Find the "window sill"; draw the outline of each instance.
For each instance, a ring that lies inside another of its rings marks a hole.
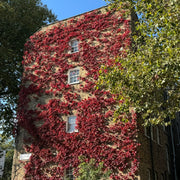
[[[70,50],[68,54],[74,54],[79,52],[80,51],[71,52]]]
[[[72,132],[67,132],[65,133],[71,134],[72,133],[76,133],[80,131],[76,130]]]
[[[70,85],[79,84],[80,82],[69,83],[68,81],[69,86]]]

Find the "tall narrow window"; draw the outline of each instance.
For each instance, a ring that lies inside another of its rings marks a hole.
[[[78,129],[76,129],[76,116],[72,116],[68,117],[67,123],[66,132],[70,133],[74,132],[78,132]]]
[[[70,69],[68,73],[68,83],[70,84],[74,84],[79,83],[80,76],[79,73],[79,68],[73,68],[75,69]]]
[[[146,126],[144,129],[145,136],[150,137],[150,126]]]
[[[147,180],[151,180],[151,173],[150,169],[147,169]]]
[[[156,133],[157,137],[157,143],[160,144],[161,138],[160,134],[160,130],[158,126],[156,127],[156,131],[157,135]]]
[[[71,53],[75,53],[79,51],[79,41],[75,39],[71,41],[70,40],[71,52]]]
[[[168,146],[166,146],[166,156],[167,166],[168,172],[170,172],[169,159],[169,155]]]

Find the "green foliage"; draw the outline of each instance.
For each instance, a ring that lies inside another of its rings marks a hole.
[[[109,179],[111,173],[110,170],[105,170],[105,168],[103,162],[97,163],[95,159],[90,159],[90,161],[88,162],[85,161],[85,157],[84,156],[80,156],[80,160],[81,162],[79,166],[77,167],[79,168],[78,177],[75,179],[80,180],[101,180],[99,179],[103,180],[103,179],[105,180]]]
[[[12,149],[11,149],[7,151],[6,154],[5,159],[5,163],[3,176],[4,177],[0,178],[0,180],[10,180],[11,178],[12,167],[13,159],[14,150]]]
[[[16,107],[19,89],[20,83],[21,83],[22,69],[21,63],[23,55],[23,51],[24,45],[27,39],[31,35],[36,31],[42,26],[48,23],[56,20],[56,18],[52,13],[46,6],[43,6],[40,0],[27,0],[29,1],[21,0],[1,0],[0,3],[0,60],[1,58],[0,65],[1,69],[0,74],[0,127],[5,134],[12,134],[12,129],[14,125],[14,115]]]
[[[13,140],[6,137],[4,137],[0,136],[0,148],[1,150],[5,150],[6,151],[5,162],[3,177],[1,178],[0,179],[1,180],[9,180],[11,179],[12,165],[13,160],[14,148],[14,142]]]
[[[153,0],[149,1],[145,0],[135,1],[114,0],[110,1],[114,7],[122,7],[124,2],[128,2],[129,8],[135,10],[140,20],[136,24],[136,35],[133,34],[133,39],[132,50],[122,50],[120,56],[115,60],[121,64],[121,67],[114,65],[110,67],[101,67],[106,70],[107,73],[101,73],[101,76],[99,80],[99,85],[104,85],[113,93],[118,93],[119,95],[118,100],[124,101],[117,106],[117,115],[129,112],[129,107],[134,107],[136,111],[144,119],[145,125],[150,124],[168,124],[167,119],[171,119],[174,118],[175,112],[179,111],[180,97],[180,43],[179,39],[180,29],[180,23],[179,19],[180,15],[180,1],[174,0]],[[127,53],[126,57],[123,56]]]

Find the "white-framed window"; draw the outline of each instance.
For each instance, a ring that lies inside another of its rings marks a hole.
[[[71,40],[69,44],[70,44],[71,48],[71,53],[74,53],[79,52],[79,41],[76,39],[72,39],[74,40]]]
[[[76,116],[69,116],[67,120],[66,131],[67,133],[78,132],[78,129],[76,127]]]
[[[79,68],[73,68],[75,69],[70,69],[68,72],[68,84],[74,84],[79,83],[80,76],[80,72]]]
[[[75,180],[75,178],[73,174],[73,169],[74,168],[70,167],[66,169],[65,178],[65,180]]]
[[[24,161],[29,160],[31,156],[31,153],[27,153],[25,154],[20,154],[19,160]]]

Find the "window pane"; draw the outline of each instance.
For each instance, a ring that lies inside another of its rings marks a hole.
[[[71,41],[70,45],[71,43],[71,52],[73,53],[74,52],[78,52],[79,51],[78,46],[79,42],[76,40],[72,40],[74,41]]]
[[[77,77],[76,75],[74,78],[74,82],[78,82]]]
[[[72,41],[71,45],[73,46],[77,46],[78,45],[78,41],[77,40],[73,40],[75,41]]]
[[[78,47],[72,47],[72,51],[74,52],[78,52]]]
[[[75,123],[76,119],[76,116],[72,116],[70,117],[69,118],[69,123],[71,124]]]
[[[79,81],[79,69],[74,69],[76,70],[70,70],[69,75],[69,83],[78,83]]]
[[[74,72],[75,71],[70,71],[70,76],[72,77]]]
[[[68,118],[67,127],[67,132],[70,133],[75,132],[76,128],[75,129],[76,125],[76,116],[72,116]]]
[[[70,78],[70,83],[74,82],[73,81],[73,78],[71,76]]]
[[[69,126],[68,131],[69,133],[74,132],[74,126],[70,124],[67,126]]]

